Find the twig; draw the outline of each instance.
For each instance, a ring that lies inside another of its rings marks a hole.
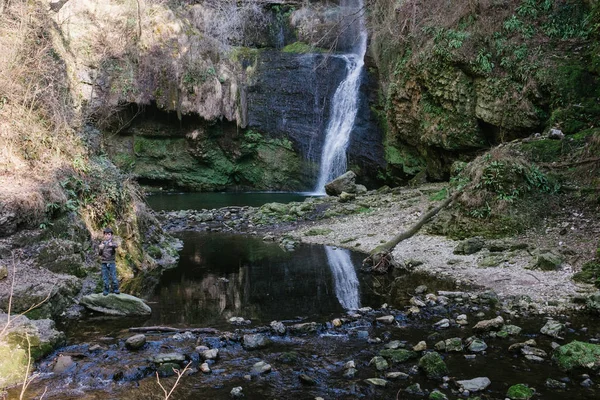
[[[533,277],[539,282],[541,282],[541,280],[531,273],[527,272],[526,272],[527,274]]]
[[[191,366],[192,361],[190,361],[185,367],[182,371],[176,370],[178,369],[173,368],[173,371],[177,374],[177,378],[173,386],[169,392],[167,392],[166,388],[161,384],[158,372],[156,372],[157,382],[161,389],[162,389],[165,396],[164,399],[167,400],[169,399],[175,389],[178,385],[181,378],[189,368],[190,364]]]

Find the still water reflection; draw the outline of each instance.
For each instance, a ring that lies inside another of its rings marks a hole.
[[[360,292],[364,293],[363,304],[379,307],[381,299],[369,294],[366,286],[362,292],[355,268],[365,256],[344,250],[320,246],[299,246],[295,252],[285,252],[275,243],[265,243],[260,238],[234,235],[188,232],[180,235],[185,242],[178,268],[164,272],[159,288],[151,300],[153,312],[151,324],[176,325],[221,326],[231,317],[243,317],[257,323],[268,323],[273,320],[285,320],[304,317],[314,320],[322,320],[360,306]]]

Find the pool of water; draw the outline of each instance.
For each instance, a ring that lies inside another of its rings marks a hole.
[[[210,209],[214,209],[229,206],[253,206],[258,207],[270,202],[288,203],[291,202],[302,202],[306,198],[314,195],[309,192],[222,192],[184,193],[173,193],[161,192],[147,195],[146,200],[152,209],[159,211],[193,210]]]
[[[227,400],[232,387],[242,386],[246,399],[381,399],[386,398],[421,399],[426,397],[408,394],[401,390],[414,383],[429,391],[441,387],[443,381],[428,379],[415,368],[418,358],[405,363],[391,365],[388,371],[377,371],[369,361],[391,340],[401,340],[410,348],[423,339],[430,349],[440,340],[456,337],[465,339],[474,334],[471,328],[476,321],[496,317],[496,311],[485,304],[440,306],[410,318],[398,316],[397,324],[387,325],[360,318],[337,329],[330,326],[323,331],[310,334],[270,335],[271,345],[265,349],[247,350],[229,335],[244,335],[237,330],[267,326],[274,320],[293,322],[323,322],[342,317],[358,307],[379,308],[384,302],[399,310],[405,310],[417,286],[426,284],[429,292],[457,289],[452,283],[417,274],[376,276],[357,272],[364,255],[324,246],[300,246],[293,252],[283,251],[277,244],[246,236],[187,232],[180,235],[184,242],[179,267],[164,272],[155,293],[148,299],[153,315],[141,318],[110,318],[93,314],[64,327],[69,342],[38,364],[38,375],[28,390],[29,398],[62,399],[159,399],[163,397],[148,359],[158,353],[180,352],[189,355],[193,369],[201,364],[194,347],[201,343],[219,349],[219,359],[211,365],[211,374],[196,372],[179,381],[174,398],[185,400],[204,398]],[[524,328],[521,336],[504,339],[483,337],[489,348],[471,358],[464,357],[470,352],[441,352],[453,381],[488,376],[493,383],[481,394],[483,399],[503,399],[510,385],[526,383],[536,388],[538,399],[598,399],[598,389],[579,386],[583,379],[581,372],[567,373],[561,371],[548,359],[541,363],[532,362],[507,349],[512,344],[534,338],[539,348],[551,353],[553,338],[538,334],[545,321],[541,315],[528,318],[515,318],[509,322]],[[216,328],[221,333],[184,338],[165,333],[147,333],[147,345],[139,351],[128,351],[123,341],[132,335],[128,328],[156,325],[184,328]],[[600,326],[589,316],[562,316],[562,321],[570,324],[560,345],[575,340],[586,341],[593,337],[600,338]],[[405,372],[408,378],[390,382],[386,388],[375,388],[365,384],[364,379],[384,376],[389,371]],[[435,329],[433,324],[443,318],[454,318],[461,313],[466,313],[470,324],[465,328]],[[55,359],[65,355],[74,359],[74,366],[62,373],[53,372]],[[250,375],[251,367],[258,361],[268,362],[274,369],[267,375]],[[547,377],[567,381],[568,391],[549,389],[543,386]],[[355,360],[358,371],[353,380],[343,377],[345,361]],[[452,399],[464,398],[451,390],[456,386],[451,382],[441,390]],[[241,317],[251,321],[250,325],[239,326],[228,323],[229,317]],[[175,384],[175,377],[161,378],[168,390]],[[309,375],[316,381],[309,385],[301,381],[301,374]],[[18,390],[9,392],[9,399],[18,398]]]

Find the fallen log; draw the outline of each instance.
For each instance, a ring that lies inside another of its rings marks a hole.
[[[152,326],[148,327],[135,327],[129,328],[129,332],[137,332],[141,333],[150,332],[158,332],[181,333],[187,332],[196,333],[200,333],[215,334],[219,332],[217,329],[211,328],[179,328],[163,326]]]
[[[391,254],[394,248],[401,242],[413,236],[432,218],[456,199],[463,191],[458,191],[445,200],[436,207],[425,214],[409,229],[397,235],[387,242],[375,248],[366,259],[363,260],[363,267],[370,268],[372,272],[381,273],[386,273],[390,267],[394,267],[398,265],[393,259]]]

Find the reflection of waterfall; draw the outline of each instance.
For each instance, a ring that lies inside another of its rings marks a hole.
[[[350,251],[343,249],[334,249],[328,246],[325,246],[328,263],[332,273],[335,292],[338,299],[343,308],[347,310],[355,310],[360,308],[359,283],[355,269],[350,258]]]
[[[325,136],[325,141],[322,152],[318,181],[314,192],[323,193],[325,184],[334,178],[346,172],[346,151],[357,112],[361,73],[364,65],[364,56],[366,52],[367,36],[363,14],[363,0],[347,0],[348,5],[346,21],[349,32],[352,36],[353,48],[352,53],[343,56],[347,64],[347,75],[337,88],[332,101],[332,110]]]

